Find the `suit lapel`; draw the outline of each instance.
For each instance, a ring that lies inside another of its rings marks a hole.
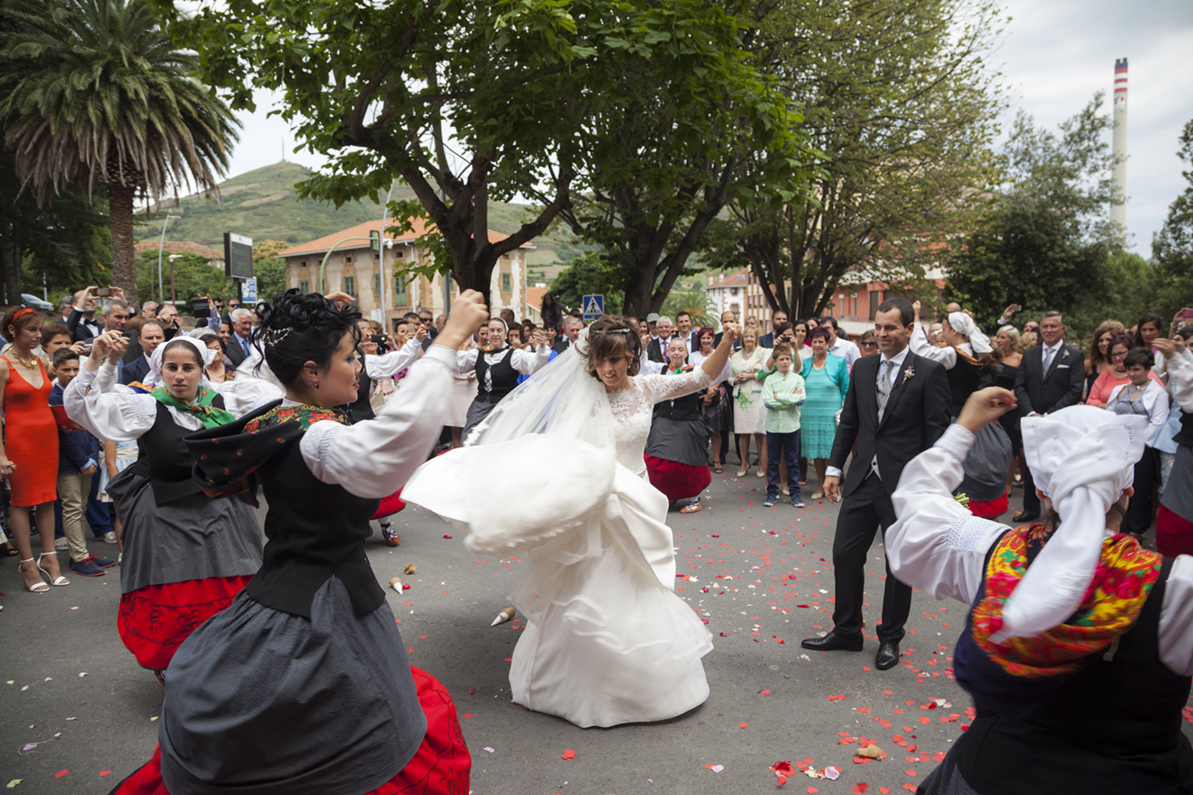
[[[1062,345],[1053,357],[1052,361],[1047,371],[1043,375],[1043,380],[1047,381],[1052,375],[1060,361],[1063,357],[1066,351],[1066,346]],[[1041,360],[1041,367],[1043,360],[1043,355],[1044,351],[1042,346],[1040,350]]]
[[[899,370],[881,420],[878,426],[879,431],[894,412],[898,401],[904,390],[904,385],[909,378],[904,374],[914,364],[915,354],[908,351]],[[877,412],[877,402],[874,410]]]

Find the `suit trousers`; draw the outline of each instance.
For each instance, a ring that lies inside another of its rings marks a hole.
[[[1148,445],[1144,450],[1141,459],[1135,464],[1133,481],[1134,495],[1130,498],[1126,513],[1126,519],[1123,529],[1127,532],[1143,535],[1152,525],[1153,490],[1159,479],[1159,467],[1158,452]]]
[[[896,520],[889,493],[880,478],[871,472],[856,489],[845,498],[839,515],[833,547],[833,560],[835,577],[836,607],[833,615],[834,631],[846,636],[858,636],[862,634],[863,620],[862,609],[865,569],[870,548],[879,527],[885,532]],[[904,635],[904,627],[911,608],[912,588],[894,578],[887,561],[881,624],[877,627],[877,636],[881,642],[899,642]]]

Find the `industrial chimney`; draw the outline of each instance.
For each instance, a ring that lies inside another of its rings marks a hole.
[[[1125,209],[1126,189],[1127,131],[1127,110],[1128,58],[1116,59],[1115,69],[1113,99],[1113,151],[1116,161],[1113,171],[1113,185],[1118,198],[1110,207],[1110,221],[1120,226],[1119,233],[1126,235],[1126,214]]]

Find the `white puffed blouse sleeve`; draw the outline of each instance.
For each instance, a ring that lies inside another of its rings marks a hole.
[[[134,441],[151,429],[156,419],[157,401],[150,395],[131,391],[117,384],[116,367],[105,360],[97,372],[89,369],[90,359],[80,361],[79,373],[64,390],[63,403],[67,416],[101,440],[116,442]]]
[[[888,530],[885,537],[886,554],[892,571],[898,579],[939,599],[948,597],[971,605],[982,581],[985,558],[990,548],[1007,527],[996,522],[975,517],[952,496],[964,477],[963,463],[976,437],[962,426],[951,425],[933,447],[917,456],[905,468],[891,500],[898,520]]]
[[[369,378],[375,380],[393,376],[417,361],[422,353],[422,344],[415,338],[411,338],[400,348],[380,356],[364,355],[365,371]]]
[[[412,366],[399,391],[374,418],[351,426],[327,420],[314,423],[300,441],[300,448],[304,459],[313,474],[322,482],[341,486],[354,495],[364,498],[381,498],[392,494],[402,487],[417,467],[425,461],[441,431],[450,402],[443,398],[451,388],[457,365],[457,352],[441,345],[432,345],[425,355]]]

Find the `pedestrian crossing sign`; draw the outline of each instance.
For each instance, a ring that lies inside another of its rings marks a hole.
[[[585,320],[592,320],[604,315],[604,298],[603,294],[593,294],[582,296],[582,312]]]

